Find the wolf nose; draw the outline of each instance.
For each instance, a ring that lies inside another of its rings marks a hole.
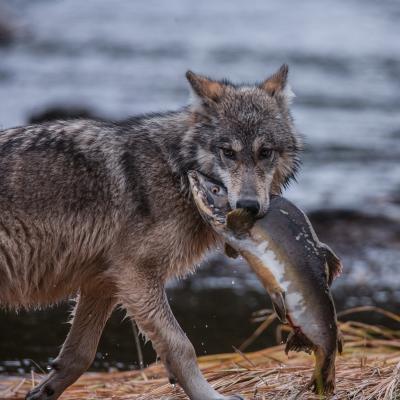
[[[259,213],[260,209],[260,205],[259,205],[258,201],[253,200],[249,199],[240,199],[242,200],[238,200],[236,204],[236,208],[241,208],[245,209],[249,211],[255,215]]]

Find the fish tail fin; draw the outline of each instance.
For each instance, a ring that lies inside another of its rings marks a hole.
[[[312,390],[319,395],[328,395],[334,393],[335,387],[335,351],[330,354],[326,354],[322,349],[318,347],[315,351],[316,365],[311,379],[307,387]]]
[[[253,226],[256,220],[254,214],[244,209],[236,209],[228,213],[227,218],[227,225],[228,229],[239,235],[248,233],[248,232]]]
[[[295,330],[290,333],[287,339],[285,349],[285,353],[288,355],[289,351],[293,351],[298,352],[303,351],[309,354],[315,349],[315,345],[299,330]]]
[[[328,285],[330,286],[335,278],[341,275],[342,271],[343,271],[343,267],[342,263],[340,259],[327,244],[322,244],[322,246],[324,250],[326,260],[328,267]]]

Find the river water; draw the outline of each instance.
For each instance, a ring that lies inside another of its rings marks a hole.
[[[0,46],[0,127],[5,128],[26,123],[33,114],[54,106],[83,106],[101,117],[117,119],[144,112],[175,109],[188,102],[188,85],[183,75],[188,68],[218,78],[252,82],[262,80],[285,62],[290,65],[290,83],[296,95],[293,112],[299,131],[305,136],[306,145],[301,174],[285,195],[314,216],[321,236],[331,244],[344,259],[345,273],[335,286],[338,309],[360,304],[373,304],[396,310],[400,304],[399,266],[400,246],[400,7],[399,1],[347,0],[269,2],[262,0],[247,2],[222,0],[218,1],[171,0],[167,2],[151,0],[144,2],[135,1],[79,0],[58,1],[3,0],[0,4],[0,24],[9,26],[14,34],[13,40]],[[199,352],[229,351],[232,345],[237,346],[255,327],[248,323],[252,312],[268,305],[260,285],[241,262],[232,263],[214,254],[195,276],[171,285],[170,293],[173,307]],[[56,352],[67,326],[61,324],[67,310],[61,308],[54,311],[43,311],[15,317],[12,313],[0,313],[0,360],[31,358],[42,363]],[[119,324],[119,316],[115,316],[105,336],[98,367],[123,361],[121,368],[128,366],[133,349],[129,326]],[[274,342],[272,334],[258,341],[258,347]],[[4,364],[6,370],[22,368],[19,364]]]

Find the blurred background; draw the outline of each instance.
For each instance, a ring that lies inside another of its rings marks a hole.
[[[306,146],[298,181],[284,194],[308,213],[321,239],[325,241],[342,257],[345,269],[342,277],[335,282],[333,291],[338,310],[361,305],[374,305],[397,311],[400,305],[400,9],[399,1],[347,0],[269,2],[262,0],[247,2],[227,0],[214,1],[178,0],[161,1],[81,0],[58,1],[2,0],[0,4],[0,129],[58,117],[83,116],[119,120],[138,113],[176,109],[188,102],[188,85],[184,76],[187,69],[219,78],[251,82],[263,80],[285,62],[290,65],[290,83],[297,96],[293,105],[293,113],[299,131],[305,136]],[[232,351],[232,346],[238,347],[258,326],[251,322],[252,312],[270,307],[269,300],[260,284],[241,260],[230,261],[218,252],[209,257],[195,275],[170,285],[169,296],[173,310],[200,355]],[[70,306],[65,304],[50,310],[14,313],[0,310],[0,372],[27,371],[34,365],[43,369],[50,357],[55,357],[68,329],[66,322]],[[134,369],[138,363],[131,327],[121,313],[115,313],[105,331],[93,369]],[[248,349],[256,349],[277,343],[273,327],[258,338]],[[358,315],[361,320],[383,324],[388,323],[372,312]],[[150,345],[145,345],[145,362],[155,361]]]

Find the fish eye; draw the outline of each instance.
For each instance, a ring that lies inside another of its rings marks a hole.
[[[218,194],[220,190],[219,187],[215,186],[213,186],[211,190],[213,194]]]

